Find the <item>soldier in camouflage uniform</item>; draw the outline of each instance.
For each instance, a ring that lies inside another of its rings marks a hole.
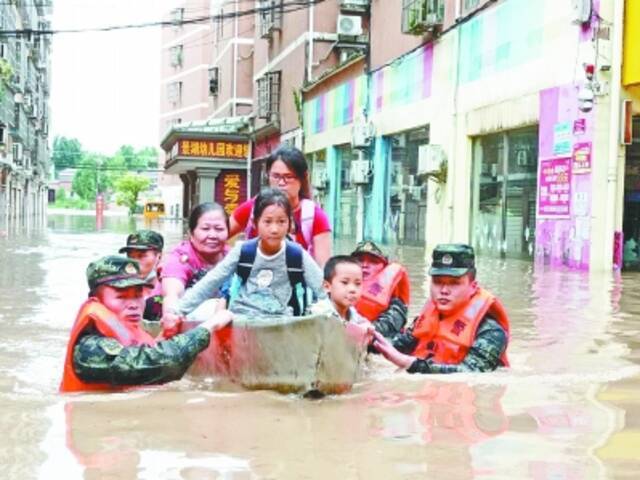
[[[390,343],[376,331],[374,347],[393,363],[411,373],[447,373],[495,370],[499,366],[508,366],[506,351],[509,338],[509,321],[506,312],[498,299],[478,286],[475,276],[475,256],[471,246],[463,244],[442,244],[434,248],[430,272],[432,279],[430,291],[431,297],[410,329],[396,335]]]
[[[162,258],[162,253],[164,245],[164,240],[161,234],[152,230],[139,230],[127,237],[126,246],[120,249],[118,253],[124,253],[130,258],[137,260],[139,264],[141,276],[147,280],[153,285],[153,289],[149,292],[145,299],[145,305],[144,315],[145,320],[159,321],[162,315],[162,307],[163,303],[162,288],[160,280],[161,276],[161,271],[160,262]]]
[[[198,354],[208,346],[212,330],[227,324],[231,319],[230,313],[225,311],[220,312],[200,326],[167,340],[153,338],[140,327],[144,303],[144,290],[148,285],[147,280],[141,278],[138,263],[124,256],[112,255],[91,263],[86,270],[90,297],[83,305],[73,326],[68,346],[61,391],[65,392],[95,390],[116,390],[128,386],[166,383],[181,378]]]

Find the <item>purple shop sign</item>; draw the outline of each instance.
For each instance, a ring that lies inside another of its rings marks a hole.
[[[566,218],[570,216],[571,192],[571,169],[572,157],[563,157],[561,158],[540,159],[540,170],[538,190],[538,218]]]
[[[581,119],[576,119],[573,124],[573,134],[574,136],[581,135],[585,134],[586,130],[586,119],[584,118],[579,118]]]
[[[589,173],[591,169],[592,146],[591,142],[582,142],[574,144],[573,151],[573,155],[572,174],[580,174]]]

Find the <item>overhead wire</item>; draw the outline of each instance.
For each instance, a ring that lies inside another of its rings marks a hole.
[[[113,25],[101,27],[97,27],[70,29],[31,29],[9,30],[0,30],[0,36],[46,36],[62,34],[89,33],[108,32],[155,27],[173,27],[186,25],[199,24],[207,22],[229,19],[241,18],[250,15],[279,11],[284,14],[310,8],[312,6],[322,3],[327,0],[290,0],[267,7],[261,7],[253,8],[214,15],[205,15],[177,21],[175,20],[165,20],[145,22],[135,24]]]

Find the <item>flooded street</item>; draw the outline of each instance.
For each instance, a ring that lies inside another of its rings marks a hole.
[[[232,388],[219,389],[213,382],[188,379],[161,387],[111,395],[61,395],[57,393],[70,326],[87,291],[84,273],[88,261],[123,247],[126,235],[137,226],[127,217],[106,217],[104,228],[97,233],[93,217],[51,215],[45,220],[22,226],[0,225],[0,410],[0,478],[282,479],[329,478],[362,479],[502,479],[572,479],[637,478],[640,465],[640,294],[638,273],[614,278],[573,272],[535,271],[528,261],[479,259],[479,282],[503,299],[512,318],[511,370],[477,375],[428,376],[403,374],[379,358],[369,358],[364,378],[349,395],[313,400],[261,391],[250,392]],[[407,246],[396,255],[409,268],[412,280],[412,313],[416,314],[425,297],[425,250]],[[153,225],[163,233],[170,247],[182,237],[182,225],[168,221]],[[337,251],[347,252],[351,245],[338,243]]]

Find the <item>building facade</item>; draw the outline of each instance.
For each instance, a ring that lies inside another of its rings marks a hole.
[[[363,235],[378,241],[434,245],[440,242],[460,241],[472,243],[480,253],[527,259],[538,264],[600,271],[624,265],[625,237],[638,241],[636,162],[639,125],[634,116],[638,111],[637,27],[638,5],[632,1],[614,0],[555,1],[411,0],[370,1],[369,5],[370,31],[369,64],[363,73],[323,91],[319,88],[305,97],[305,151],[314,158],[324,159],[327,174],[317,178],[328,185],[328,207],[336,218],[344,218],[344,205],[351,194],[345,176],[354,151],[348,145],[359,124],[352,112],[365,109],[372,134],[366,150],[370,175],[363,181],[366,209]],[[622,54],[627,77],[621,81]],[[620,139],[626,125],[628,146]],[[628,26],[623,49],[624,20]],[[338,234],[343,227],[333,224]]]
[[[0,67],[5,74],[0,87],[0,219],[11,219],[44,214],[47,202],[47,183],[50,165],[50,153],[48,145],[50,70],[50,35],[39,33],[50,30],[49,16],[51,12],[51,0],[37,0],[33,2],[8,2],[0,6],[0,30],[11,32],[33,31],[32,33],[0,35]]]

